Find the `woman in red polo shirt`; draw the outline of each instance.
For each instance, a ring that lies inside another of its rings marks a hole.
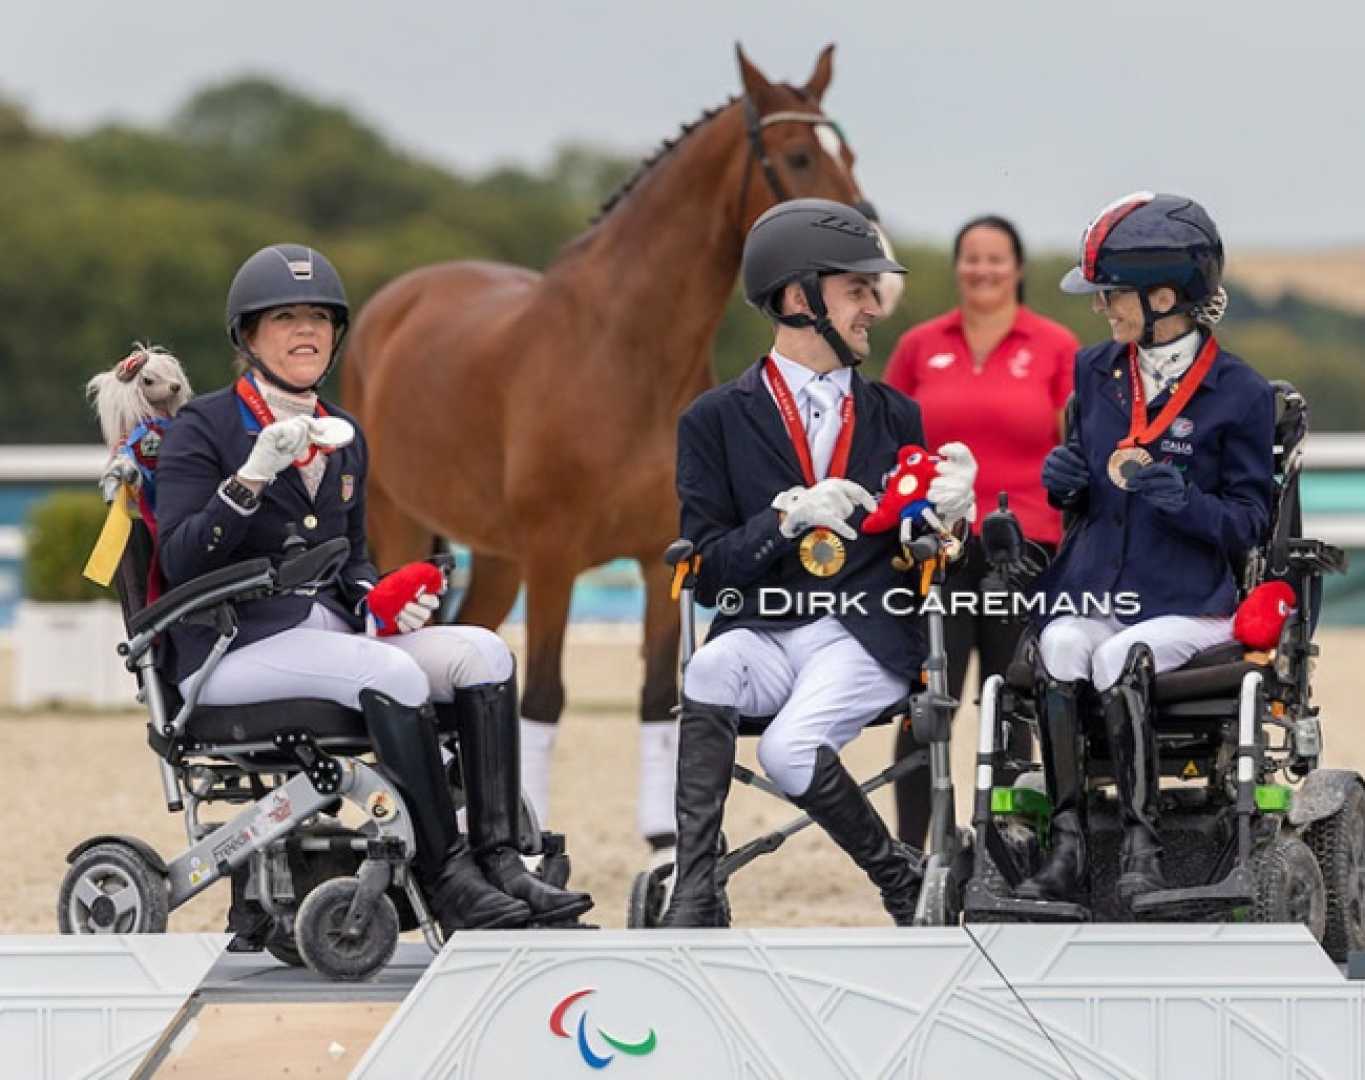
[[[1024,249],[1016,228],[1007,219],[990,214],[967,221],[954,240],[954,264],[961,307],[909,329],[899,342],[885,373],[885,381],[920,403],[929,448],[955,441],[969,445],[979,464],[974,492],[983,514],[996,506],[999,492],[1004,490],[1027,538],[1054,552],[1061,535],[1060,513],[1050,507],[1040,481],[1043,458],[1059,441],[1062,415],[1072,388],[1074,355],[1080,344],[1070,330],[1029,310],[1023,303]],[[950,692],[960,700],[970,651],[978,649],[980,678],[1005,671],[1026,622],[982,613],[978,599],[975,615],[958,601],[959,612],[945,619]],[[908,772],[895,786],[900,839],[922,847],[930,813],[928,766]],[[949,576],[944,593],[979,594],[986,568],[976,523],[964,557]],[[1013,725],[1011,751],[1025,759],[1030,753],[1029,732],[1021,725]],[[901,731],[894,750],[897,759],[918,747],[912,736]]]

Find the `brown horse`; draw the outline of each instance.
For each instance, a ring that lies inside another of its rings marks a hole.
[[[744,94],[690,126],[642,165],[585,231],[543,272],[484,262],[456,262],[416,269],[386,286],[365,307],[356,322],[344,370],[343,397],[365,428],[370,443],[369,534],[377,564],[385,569],[430,554],[435,536],[456,539],[473,549],[472,580],[459,612],[460,621],[496,629],[511,609],[521,582],[526,583],[528,652],[522,715],[542,723],[557,723],[564,703],[561,658],[574,578],[582,571],[623,555],[640,561],[646,588],[643,721],[666,721],[676,700],[677,616],[661,554],[679,527],[674,482],[677,419],[684,408],[712,383],[711,343],[735,282],[747,228],[771,205],[788,197],[820,196],[851,203],[862,197],[852,171],[853,157],[819,107],[832,75],[832,46],[827,46],[804,87],[772,83],[737,50]]]

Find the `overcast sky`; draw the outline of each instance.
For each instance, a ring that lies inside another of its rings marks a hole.
[[[5,0],[0,28],[0,93],[18,99],[41,124],[77,130],[111,119],[157,126],[191,93],[209,83],[252,71],[352,109],[407,149],[476,172],[505,161],[542,165],[558,142],[573,138],[641,154],[687,119],[739,90],[734,41],[773,79],[804,82],[823,43],[837,42],[834,80],[824,103],[857,152],[859,180],[897,232],[944,239],[968,216],[989,210],[1014,216],[1035,247],[1071,248],[1094,209],[1136,188],[1186,192],[1214,213],[1230,249],[1365,243],[1365,11],[1355,2],[1249,0],[999,0],[871,3],[864,0],[714,0],[468,3],[238,0],[210,5],[176,0],[41,3]]]

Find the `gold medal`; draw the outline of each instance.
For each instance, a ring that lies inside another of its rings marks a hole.
[[[1115,450],[1108,459],[1107,470],[1109,478],[1120,489],[1129,490],[1132,479],[1137,472],[1153,463],[1153,457],[1141,447],[1124,447]]]
[[[799,544],[799,557],[804,568],[812,575],[823,578],[832,576],[840,571],[845,564],[847,555],[844,541],[836,534],[827,528],[816,528],[806,533]]]

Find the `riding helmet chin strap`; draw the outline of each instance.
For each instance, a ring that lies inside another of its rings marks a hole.
[[[1143,315],[1143,331],[1138,343],[1141,348],[1151,348],[1156,344],[1155,339],[1156,323],[1162,319],[1190,313],[1198,304],[1186,301],[1177,303],[1170,310],[1159,313],[1154,312],[1150,306],[1147,290],[1137,289]]]
[[[799,314],[777,315],[777,319],[785,325],[800,328],[809,326],[821,335],[844,367],[857,367],[862,360],[854,354],[828,317],[828,311],[823,298],[818,274],[805,274],[797,280],[814,316]]]

